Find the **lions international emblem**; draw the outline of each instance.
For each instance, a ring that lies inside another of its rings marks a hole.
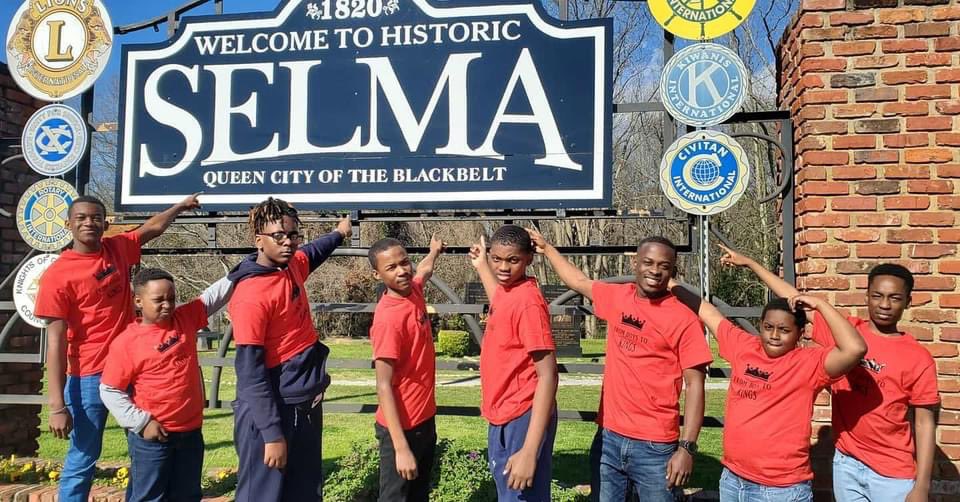
[[[15,15],[8,30],[6,50],[8,63],[15,81],[25,92],[38,99],[49,101],[61,101],[82,93],[90,87],[106,66],[113,44],[111,19],[100,0],[32,0],[22,4]]]

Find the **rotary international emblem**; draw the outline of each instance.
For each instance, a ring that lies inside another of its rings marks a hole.
[[[48,1],[25,1],[15,14],[8,30],[6,49],[8,64],[15,81],[25,92],[38,99],[49,101],[65,100],[81,93],[91,86],[107,64],[113,43],[111,19],[100,0]]]
[[[733,30],[741,24],[751,12],[754,7],[756,0],[647,0],[648,6],[653,16],[662,27],[677,36],[692,40],[707,40],[721,36]]]
[[[69,204],[79,195],[70,184],[62,180],[53,178],[42,180],[29,187],[19,201],[17,212],[17,224],[20,234],[24,241],[37,250],[48,252],[60,250],[72,241],[72,235],[67,225]]]
[[[673,205],[685,212],[698,215],[710,215],[719,213],[733,206],[746,190],[750,175],[750,166],[744,150],[733,138],[717,131],[701,130],[682,136],[670,146],[661,162],[660,173],[661,189]]]
[[[41,254],[30,259],[21,267],[16,276],[13,288],[14,303],[17,311],[22,319],[29,324],[39,328],[45,326],[45,321],[36,317],[34,311],[41,276],[60,256],[56,254]]]
[[[87,145],[87,128],[80,116],[69,107],[59,104],[51,104],[40,109],[32,116],[24,128],[21,140],[21,144],[24,157],[30,167],[40,174],[47,176],[59,176],[74,168],[81,160]]]

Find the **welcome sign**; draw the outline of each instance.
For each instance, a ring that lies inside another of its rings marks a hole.
[[[610,205],[611,55],[612,19],[558,22],[533,3],[470,3],[417,0],[288,0],[271,13],[187,18],[175,38],[162,44],[123,47],[117,205],[123,210],[168,205],[202,189],[207,209],[244,209],[271,194],[310,208],[434,208],[604,207]]]

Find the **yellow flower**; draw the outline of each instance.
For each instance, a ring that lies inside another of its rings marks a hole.
[[[29,472],[34,469],[34,465],[32,462],[28,462],[21,467],[21,472],[25,473]]]
[[[122,484],[123,489],[128,487],[129,480],[127,479],[123,479]]]
[[[54,481],[58,480],[60,476],[60,472],[55,470],[48,472],[48,476],[50,480]]]
[[[222,481],[229,477],[230,473],[230,472],[226,470],[222,470],[218,472],[217,477],[218,480]]]
[[[126,479],[128,476],[128,470],[126,467],[122,467],[116,471],[116,477],[119,479]]]

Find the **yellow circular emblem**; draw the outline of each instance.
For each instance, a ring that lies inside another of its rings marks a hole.
[[[42,180],[29,187],[20,199],[17,210],[17,226],[21,236],[27,244],[40,251],[50,252],[62,249],[72,241],[72,235],[67,225],[69,204],[79,196],[73,186],[61,179],[51,178]]]
[[[9,26],[6,47],[8,64],[15,81],[25,92],[38,99],[49,101],[64,100],[79,94],[88,89],[105,68],[113,45],[112,22],[101,0],[28,0],[21,5]]]
[[[733,30],[741,24],[748,16],[754,7],[756,0],[648,0],[647,3],[653,16],[663,28],[679,37],[692,40],[706,40],[716,38]]]

